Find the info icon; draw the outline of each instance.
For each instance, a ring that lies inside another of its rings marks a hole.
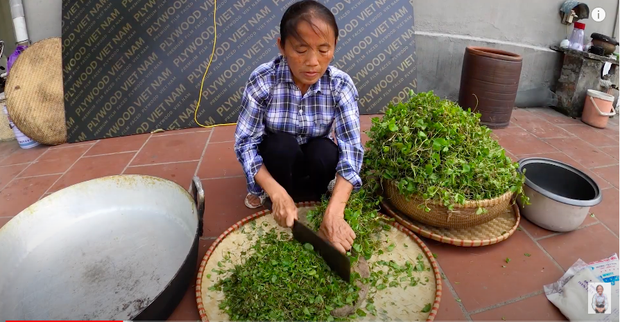
[[[601,22],[605,19],[606,15],[606,13],[604,9],[599,7],[592,10],[591,15],[592,19],[596,22]]]

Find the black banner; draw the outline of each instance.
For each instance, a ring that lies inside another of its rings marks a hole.
[[[63,0],[62,25],[64,90],[68,141],[74,142],[150,132],[157,129],[169,130],[199,126],[193,121],[202,79],[213,49],[214,33],[214,0]],[[333,65],[347,72],[355,82],[360,95],[360,113],[367,114],[380,112],[390,101],[397,102],[416,88],[416,61],[414,35],[413,7],[409,0],[322,0],[335,15],[339,25],[339,39]],[[278,53],[279,22],[284,11],[294,0],[218,0],[216,17],[217,33],[216,50],[204,84],[197,118],[200,123],[208,125],[236,122],[243,90],[250,73],[259,65],[274,58]]]

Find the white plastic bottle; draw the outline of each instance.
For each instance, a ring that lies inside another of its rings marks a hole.
[[[574,50],[583,51],[584,47],[584,41],[585,29],[586,25],[584,23],[576,22],[574,24],[574,28],[572,34],[570,38],[570,43],[569,48]]]
[[[15,135],[17,141],[19,145],[22,149],[28,149],[36,147],[40,145],[40,144],[22,133],[15,125],[11,119],[8,112],[5,102],[5,94],[3,91],[0,95],[0,104],[2,107],[4,113],[7,117],[9,122],[9,126],[13,131]]]

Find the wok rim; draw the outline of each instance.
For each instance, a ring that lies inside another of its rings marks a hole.
[[[194,213],[198,216],[198,210],[193,198],[187,190],[177,183],[171,180],[151,175],[130,174],[111,175],[87,180],[65,187],[39,199],[22,210],[14,216],[0,228],[0,236],[7,230],[14,228],[11,226],[16,224],[14,219],[20,216],[25,216],[25,214],[29,212],[34,213],[31,209],[38,207],[44,202],[48,202],[52,198],[58,198],[59,195],[63,194],[67,194],[74,190],[80,190],[78,189],[94,182],[108,180],[112,180],[116,178],[133,178],[150,179],[163,182],[170,184],[184,193],[194,208]],[[199,226],[198,222],[197,226]]]

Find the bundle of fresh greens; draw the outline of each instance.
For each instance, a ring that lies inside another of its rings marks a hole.
[[[456,204],[463,204],[467,201],[472,201],[497,198],[510,191],[519,194],[527,203],[527,198],[523,193],[524,176],[517,171],[518,163],[514,162],[506,155],[505,151],[491,135],[491,130],[480,124],[480,114],[465,110],[452,101],[440,98],[432,92],[412,94],[409,100],[395,105],[390,103],[383,118],[374,118],[368,135],[370,139],[367,145],[369,149],[365,155],[364,166],[366,178],[375,184],[369,189],[375,192],[380,190],[383,179],[397,183],[400,194],[409,197],[417,196],[427,200],[439,201],[450,209]]]

